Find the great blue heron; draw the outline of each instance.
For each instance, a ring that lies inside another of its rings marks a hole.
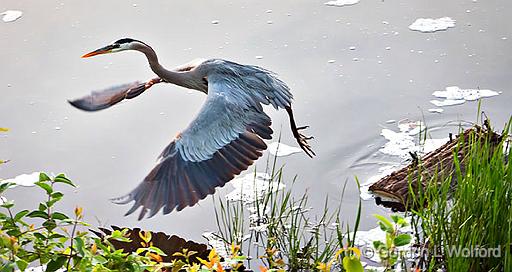
[[[243,65],[220,59],[197,60],[168,71],[159,63],[155,51],[146,43],[128,38],[124,38],[82,56],[84,58],[102,54],[118,52],[126,50],[134,50],[144,53],[152,70],[158,77],[145,82],[134,82],[91,93],[87,96],[69,102],[74,106],[85,111],[95,111],[107,108],[125,99],[131,99],[139,95],[156,83],[166,82],[207,93],[207,99],[198,114],[188,127],[171,142],[160,155],[158,163],[146,177],[142,183],[126,196],[114,199],[113,203],[124,204],[135,201],[132,207],[125,215],[129,215],[142,206],[139,221],[150,211],[149,217],[154,216],[163,206],[163,213],[168,214],[175,209],[179,211],[188,206],[192,206],[208,195],[214,193],[216,187],[222,186],[251,165],[253,161],[259,158],[267,147],[262,139],[271,139],[272,130],[270,117],[264,113],[262,106],[271,104],[275,109],[284,108],[289,115],[292,132],[300,146],[310,158],[315,155],[307,141],[313,137],[306,137],[298,131],[308,127],[297,127],[294,121],[291,105],[292,96],[287,85],[272,72],[256,66]]]

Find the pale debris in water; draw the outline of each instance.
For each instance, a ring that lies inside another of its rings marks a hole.
[[[449,28],[455,27],[455,20],[449,17],[443,17],[441,18],[436,19],[428,18],[420,18],[410,25],[409,28],[410,30],[424,32],[434,32],[443,30],[447,30]]]
[[[473,101],[482,98],[497,96],[499,93],[495,91],[487,89],[462,89],[457,86],[450,86],[446,87],[445,91],[435,91],[432,95],[439,98],[444,98],[448,100],[458,100]]]
[[[297,153],[301,153],[302,151],[300,148],[289,146],[285,144],[276,142],[272,142],[268,147],[268,151],[273,155],[277,157],[283,157],[291,155]]]
[[[357,231],[355,240],[354,244],[359,248],[369,248],[373,249],[373,241],[379,241],[386,242],[386,232],[381,229],[380,227],[376,227],[367,231]],[[410,225],[410,217],[405,218],[409,223],[409,225],[398,229],[400,233],[407,233],[412,234],[413,230]],[[409,244],[396,248],[400,251],[402,250],[410,252],[410,248],[414,243],[414,239],[411,239],[411,242]],[[366,257],[371,260],[375,262],[380,262],[379,254],[375,253],[376,254],[370,254]]]
[[[426,139],[422,144],[416,144],[418,137],[416,135],[423,131],[426,127],[421,121],[407,121],[405,122],[400,122],[398,126],[400,133],[389,129],[382,129],[381,135],[389,141],[379,150],[380,152],[388,155],[400,157],[402,159],[406,159],[410,157],[410,153],[417,153],[420,155],[425,154],[436,149],[449,140],[448,138],[436,139]]]
[[[398,169],[398,165],[392,165],[388,166],[384,166],[379,168],[378,170],[378,174],[375,175],[367,179],[367,181],[361,185],[360,190],[360,196],[362,200],[369,200],[373,198],[373,196],[369,189],[370,186],[382,178],[390,174],[396,170]]]
[[[271,176],[266,173],[256,172],[256,174],[253,173],[247,174],[243,177],[235,179],[229,183],[236,187],[233,191],[226,195],[226,199],[230,201],[241,201],[245,203],[252,203],[261,198],[267,193],[274,192],[284,189],[285,185],[271,179]]]
[[[46,270],[46,265],[42,265],[44,266],[32,267],[30,267],[24,270],[26,272],[45,272]],[[62,269],[55,270],[55,272],[62,272],[66,271],[65,269],[61,268]],[[18,272],[21,270],[16,270],[16,272]]]
[[[485,89],[462,89],[457,86],[450,86],[446,87],[445,91],[435,91],[432,95],[439,98],[443,98],[446,100],[431,100],[430,102],[438,107],[456,105],[463,104],[467,101],[473,101],[482,98],[492,97],[500,94],[496,91]]]
[[[212,19],[211,24],[216,25],[220,23],[220,21],[218,20],[213,20]]]
[[[427,110],[430,112],[433,113],[440,113],[444,112],[444,109],[438,108],[432,108]]]
[[[14,187],[19,185],[20,186],[30,187],[35,185],[35,182],[39,182],[39,178],[40,172],[34,172],[30,174],[25,174],[19,175],[13,178],[0,181],[0,184],[11,183],[15,184]]]
[[[464,104],[465,102],[465,100],[455,100],[447,99],[442,101],[440,100],[431,100],[430,102],[436,106],[439,107],[448,106]]]
[[[211,247],[215,249],[216,253],[220,256],[224,258],[229,258],[230,254],[229,246],[223,239],[213,232],[205,232],[201,235],[208,241],[208,243]]]
[[[22,16],[23,12],[18,10],[7,10],[7,11],[0,13],[0,15],[4,16],[2,18],[2,20],[5,22],[12,22],[18,19]]]
[[[323,3],[328,6],[333,6],[340,7],[344,6],[357,4],[360,0],[332,0],[334,1],[330,1]]]

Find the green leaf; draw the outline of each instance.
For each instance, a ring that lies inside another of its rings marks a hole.
[[[76,237],[74,238],[75,242],[76,248],[78,252],[81,256],[85,256],[85,247],[84,240],[80,237]]]
[[[19,270],[23,271],[27,268],[29,263],[22,259],[18,259],[17,261],[16,259],[16,264]]]
[[[363,266],[362,265],[359,259],[355,256],[345,256],[343,259],[343,268],[348,272],[364,272]]]
[[[57,233],[54,233],[50,235],[49,238],[50,239],[54,239],[67,238],[67,237],[61,234]]]
[[[381,215],[375,214],[374,213],[374,217],[378,219],[379,221],[379,225],[382,230],[387,232],[390,233],[394,232],[394,227],[393,225],[388,219]]]
[[[381,241],[375,240],[377,241],[373,241],[373,245],[376,250],[380,250],[381,248],[385,248],[385,244]]]
[[[66,215],[62,213],[58,212],[54,212],[54,214],[53,212],[51,218],[55,220],[62,220],[70,218]]]
[[[41,172],[40,173],[39,178],[39,182],[51,181],[50,177],[45,173]]]
[[[394,242],[395,246],[402,246],[406,245],[410,243],[411,239],[412,238],[410,234],[401,234],[396,237],[395,236]]]
[[[48,219],[48,215],[47,213],[42,211],[36,211],[38,210],[34,211],[33,211],[28,214],[27,213],[27,217],[35,218],[39,218]]]
[[[390,217],[393,221],[394,223],[398,223],[399,221],[402,217],[398,215],[394,214],[390,215]]]
[[[47,194],[51,195],[53,192],[53,188],[48,184],[43,181],[39,181],[34,184],[41,188],[45,190],[47,193]]]
[[[51,198],[58,199],[60,200],[64,195],[62,192],[54,192],[51,194]]]
[[[61,256],[54,260],[51,260],[47,265],[46,272],[52,272],[56,271],[62,267],[66,263],[67,259],[67,257],[63,256]]]
[[[76,185],[63,174],[60,174],[56,176],[54,180],[55,183],[64,183],[74,187],[76,187]]]
[[[100,255],[94,255],[93,258],[93,265],[99,264],[103,264],[109,261],[104,257]]]
[[[39,203],[39,205],[38,210],[41,211],[46,211],[47,210],[47,206],[43,203]]]
[[[4,202],[3,202],[2,206],[1,204],[0,207],[2,207],[8,209],[9,209],[13,207],[14,207],[14,201],[12,200]]]
[[[2,193],[6,191],[8,189],[14,186],[16,184],[8,182],[3,183],[3,182],[4,181],[0,182],[0,193]]]
[[[47,239],[46,238],[43,234],[36,232],[35,231],[34,236],[38,239],[43,240]]]
[[[156,247],[152,246],[151,245],[148,249],[148,251],[153,252],[151,253],[155,253],[161,256],[167,256],[162,250]]]
[[[56,222],[52,219],[48,219],[50,220],[46,220],[42,225],[47,229],[51,231],[52,230],[56,228],[57,226]]]
[[[16,221],[18,221],[22,218],[29,213],[29,210],[23,210],[19,212],[14,216],[14,220]]]

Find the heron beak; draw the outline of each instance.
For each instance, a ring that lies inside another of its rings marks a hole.
[[[83,55],[81,58],[86,58],[91,57],[97,55],[111,53],[114,48],[116,48],[116,46],[114,45],[109,45],[104,47],[93,51]]]

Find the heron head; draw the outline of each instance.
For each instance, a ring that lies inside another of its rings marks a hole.
[[[96,55],[112,53],[118,52],[126,50],[136,50],[142,46],[147,46],[147,45],[140,41],[130,38],[124,38],[116,41],[108,45],[88,53],[82,56],[82,58],[86,58],[91,57]]]

